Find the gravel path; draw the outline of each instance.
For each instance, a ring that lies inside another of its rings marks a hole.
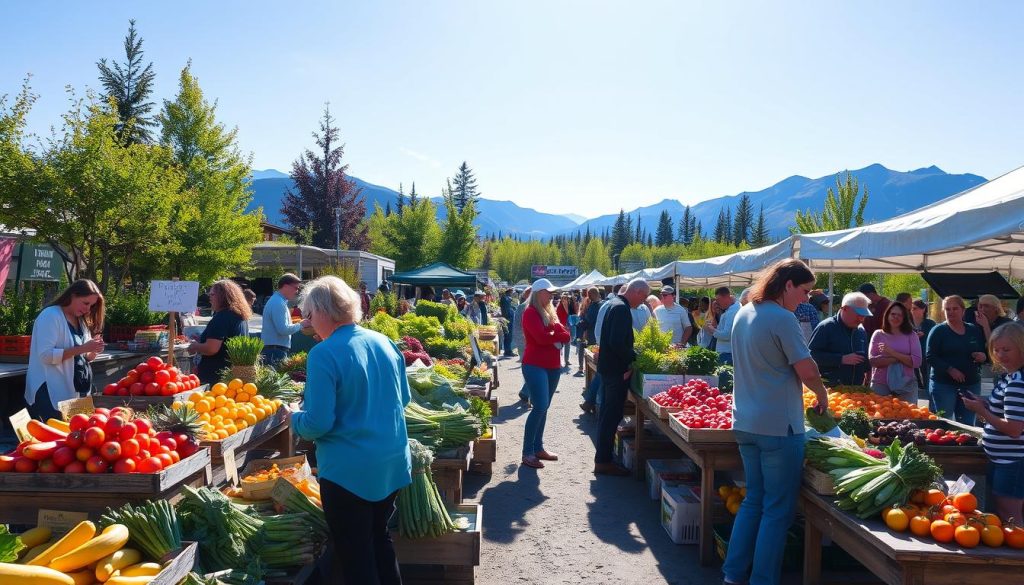
[[[548,415],[544,446],[561,457],[559,462],[546,462],[546,469],[536,470],[520,465],[523,428],[528,411],[516,402],[523,381],[517,359],[499,361],[499,390],[500,411],[495,418],[498,437],[497,461],[490,477],[468,474],[464,483],[464,498],[483,503],[483,544],[476,582],[484,585],[516,583],[669,584],[716,584],[722,582],[719,567],[699,567],[696,545],[674,545],[660,524],[658,503],[649,499],[646,484],[630,478],[595,476],[592,472],[594,450],[592,436],[596,429],[596,419],[578,409],[584,379],[569,373],[563,374]]]

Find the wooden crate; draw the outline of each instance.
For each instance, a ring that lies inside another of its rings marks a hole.
[[[475,521],[469,530],[462,532],[456,532],[436,538],[406,539],[396,532],[392,533],[397,559],[401,565],[434,565],[472,567],[480,564],[481,531],[482,523],[482,505],[467,503],[454,507],[457,512],[475,515]]]
[[[652,397],[649,397],[644,400],[646,400],[648,408],[659,418],[663,420],[668,420],[671,414],[683,409],[680,407],[665,407],[654,401]]]
[[[478,438],[473,442],[472,455],[472,462],[492,462],[496,461],[496,426],[490,426],[491,434],[491,438]]]
[[[734,432],[730,429],[726,430],[722,429],[693,429],[685,425],[673,416],[669,416],[669,422],[670,428],[676,432],[685,441],[689,443],[736,443],[736,438]]]
[[[170,561],[149,583],[152,585],[178,585],[192,570],[196,563],[198,543],[195,542],[183,543],[183,548],[177,551],[172,551],[161,561],[165,562]]]
[[[828,474],[805,464],[803,471],[803,484],[818,494],[828,496],[835,495],[835,487],[832,477]]]
[[[265,419],[222,440],[205,440],[200,442],[201,446],[210,448],[211,458],[215,461],[222,460],[224,451],[229,450],[237,452],[259,443],[270,435],[275,433],[285,422],[288,417],[287,408],[281,407],[273,414]]]
[[[213,479],[209,450],[201,448],[197,453],[158,473],[152,474],[70,474],[8,473],[0,474],[0,523],[31,524],[36,522],[39,509],[70,509],[88,514],[90,518],[96,520],[109,508],[117,508],[126,503],[141,503],[147,500],[167,500],[174,504],[185,486],[196,487],[209,485]]]
[[[193,390],[189,390],[170,396],[110,396],[99,394],[92,395],[93,405],[98,408],[106,408],[111,409],[118,406],[123,406],[131,408],[137,412],[145,412],[150,406],[163,405],[170,406],[174,401],[184,402],[188,400],[189,395],[195,392],[205,392],[209,385],[202,385]]]

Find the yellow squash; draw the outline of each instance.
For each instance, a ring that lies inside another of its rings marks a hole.
[[[29,530],[18,536],[24,546],[30,549],[40,545],[49,541],[51,537],[52,533],[51,529],[46,527],[37,527]]]
[[[70,428],[69,423],[59,419],[51,418],[46,421],[46,424],[49,426],[65,432],[70,432]]]
[[[125,548],[117,551],[100,560],[97,565],[95,571],[95,576],[96,580],[103,582],[107,581],[114,572],[138,563],[142,560],[142,556],[140,552],[134,549]]]
[[[86,520],[77,525],[62,538],[46,550],[27,562],[28,565],[37,566],[46,566],[53,560],[58,557],[72,551],[92,539],[96,532],[95,524],[90,521]]]
[[[151,582],[154,578],[153,576],[127,576],[115,575],[106,582],[106,585],[146,585]]]
[[[28,562],[46,550],[56,542],[54,539],[26,550],[21,558],[18,562],[22,564],[28,564]]]
[[[0,582],[4,585],[76,585],[73,578],[60,572],[44,567],[23,565],[7,563],[0,563]]]
[[[66,574],[74,580],[75,585],[92,585],[96,583],[95,572],[88,569]]]
[[[145,576],[156,576],[163,568],[161,564],[152,562],[145,562],[126,567],[119,571],[120,576],[126,577]]]
[[[126,544],[129,538],[129,530],[125,525],[113,524],[103,530],[101,534],[67,553],[52,560],[48,565],[52,569],[65,572],[78,570],[119,550]]]

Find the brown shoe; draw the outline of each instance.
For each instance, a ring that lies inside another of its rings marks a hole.
[[[620,476],[628,476],[632,473],[627,469],[617,464],[609,462],[610,463],[599,463],[595,464],[594,473],[599,475]]]
[[[552,461],[558,461],[559,458],[557,454],[551,453],[545,450],[536,453],[535,455],[537,459],[541,460]]]
[[[596,410],[596,405],[592,402],[586,401],[578,405],[584,413],[594,414]]]
[[[535,456],[530,457],[523,457],[522,464],[532,468],[541,469],[545,467],[543,463]]]

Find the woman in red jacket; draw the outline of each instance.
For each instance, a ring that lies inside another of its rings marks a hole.
[[[525,424],[522,463],[532,468],[544,468],[542,460],[557,461],[557,455],[546,451],[543,446],[543,436],[548,408],[557,387],[561,372],[560,344],[567,344],[570,339],[569,331],[563,323],[559,321],[556,310],[551,301],[555,288],[548,279],[542,278],[533,283],[530,305],[523,314],[522,324],[525,340],[525,349],[522,361],[522,371],[532,407]]]

